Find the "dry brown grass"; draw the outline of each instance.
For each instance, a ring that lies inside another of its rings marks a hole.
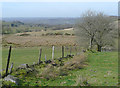
[[[59,74],[59,70],[50,64],[46,67],[45,67],[40,75],[42,77],[49,80],[49,79],[53,79],[57,77]]]
[[[84,53],[80,53],[82,54],[75,56],[75,57],[64,64],[63,69],[69,70],[80,69],[84,67],[85,66],[84,62],[86,61],[86,55]]]
[[[3,46],[6,42],[6,44],[10,44],[22,46],[41,46],[46,45],[44,46],[49,45],[59,45],[57,46],[62,45],[75,45],[76,43],[76,36],[69,36],[61,35],[47,36],[42,36],[40,32],[40,34],[38,33],[32,33],[34,34],[30,33],[29,34],[31,35],[27,36],[19,36],[20,34],[21,33],[17,34],[7,35],[3,36]]]
[[[68,75],[68,70],[71,70],[80,69],[84,67],[84,63],[86,59],[86,57],[84,53],[83,54],[76,56],[72,59],[64,63],[64,65],[60,67],[57,67],[50,64],[48,66],[41,70],[39,71],[42,71],[40,75],[38,72],[39,77],[42,77],[49,80],[50,79],[54,79],[58,76],[64,76]]]
[[[88,82],[87,78],[79,75],[76,80],[76,84],[72,86],[90,86],[90,84]]]

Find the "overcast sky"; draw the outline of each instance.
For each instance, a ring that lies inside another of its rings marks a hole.
[[[6,2],[2,3],[2,17],[80,17],[81,14],[86,11],[90,9],[93,10],[97,11],[101,11],[108,15],[114,15],[114,16],[118,15],[118,3],[116,2]]]

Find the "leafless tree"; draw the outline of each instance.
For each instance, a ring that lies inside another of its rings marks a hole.
[[[113,39],[113,35],[112,37],[114,29],[114,28],[115,27],[111,26],[113,22],[113,19],[112,19],[108,16],[101,12],[97,12],[89,10],[83,14],[82,15],[81,19],[79,19],[81,20],[77,22],[76,26],[77,32],[76,32],[80,37],[81,38],[88,41],[88,40],[90,41],[89,44],[89,49],[91,50],[93,46],[93,45],[97,45],[98,52],[99,51],[101,51],[101,48],[104,46],[108,45],[110,46],[114,44]]]

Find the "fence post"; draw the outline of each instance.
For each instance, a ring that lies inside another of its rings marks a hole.
[[[12,62],[10,69],[10,75],[12,73],[13,65],[13,64]]]
[[[54,45],[52,48],[52,61],[54,58]]]
[[[77,46],[75,46],[76,56],[77,54]]]
[[[64,56],[64,46],[62,46],[62,59]]]
[[[67,52],[67,56],[69,54],[68,51],[69,50],[68,46],[64,46],[66,47],[65,49]]]
[[[8,71],[10,59],[11,53],[11,47],[10,45],[9,51],[7,63],[6,72],[5,76],[9,75],[8,74]]]
[[[72,51],[72,46],[70,46],[70,56]]]
[[[39,59],[38,65],[39,63],[40,65],[41,59],[42,48],[40,48],[40,52]]]

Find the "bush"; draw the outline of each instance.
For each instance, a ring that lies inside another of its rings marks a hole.
[[[42,36],[47,35],[45,36],[52,35],[63,35],[63,33],[59,32],[55,33],[50,33],[42,34]]]
[[[42,34],[43,37],[45,34]]]
[[[66,33],[64,34],[66,35],[70,35],[72,34]]]
[[[55,35],[62,35],[64,34],[60,32],[56,32],[58,33],[55,33]]]
[[[75,34],[72,34],[73,37]]]
[[[24,34],[20,34],[19,36],[30,36],[30,34],[22,33]]]
[[[46,37],[48,35],[54,35],[54,33],[46,33]]]

